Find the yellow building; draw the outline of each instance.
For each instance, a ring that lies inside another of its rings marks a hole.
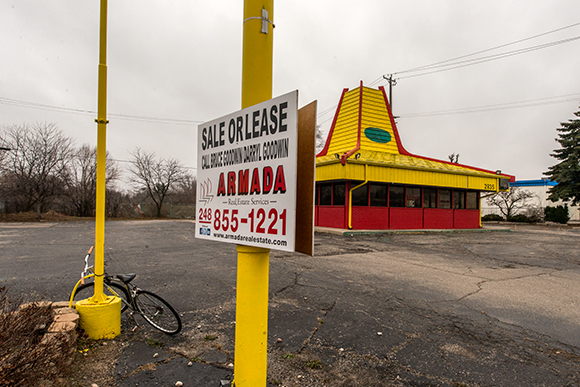
[[[362,86],[362,81],[360,87],[352,90],[344,89],[324,148],[316,157],[316,172],[315,225],[325,227],[363,229],[467,229],[480,227],[480,212],[479,203],[481,194],[509,190],[509,181],[515,181],[515,177],[501,173],[411,154],[402,145],[384,88],[374,89]]]

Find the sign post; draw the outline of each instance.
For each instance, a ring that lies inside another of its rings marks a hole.
[[[236,323],[234,380],[233,385],[241,387],[248,386],[266,386],[267,376],[267,335],[269,268],[269,249],[238,245],[238,266],[236,312]],[[242,109],[272,98],[273,24],[267,22],[273,19],[273,0],[244,0],[244,6],[242,76]],[[266,14],[266,33],[263,33],[261,15]]]
[[[244,0],[242,92],[242,110],[208,122],[198,126],[198,155],[196,237],[205,239],[238,244],[234,378],[233,386],[240,387],[266,386],[267,372],[269,259],[270,248],[287,251],[297,251],[312,255],[313,245],[313,223],[314,143],[316,103],[312,103],[298,112],[298,90],[272,99],[273,0]]]

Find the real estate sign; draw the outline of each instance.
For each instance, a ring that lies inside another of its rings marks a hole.
[[[289,251],[294,251],[296,218],[297,154],[297,110],[298,90],[208,122],[198,126],[196,237],[218,241]]]

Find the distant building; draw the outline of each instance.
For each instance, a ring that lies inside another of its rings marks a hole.
[[[482,193],[508,191],[510,181],[515,181],[515,177],[496,171],[492,171],[411,154],[402,145],[384,88],[374,89],[362,86],[362,81],[360,87],[352,90],[344,89],[324,148],[316,158],[315,226],[357,230],[406,229],[469,229],[481,227],[480,218],[480,197]]]
[[[537,180],[521,180],[513,182],[510,182],[510,187],[516,187],[522,190],[526,190],[534,194],[534,197],[526,200],[518,207],[520,212],[523,212],[525,208],[538,208],[543,211],[544,208],[549,206],[554,207],[560,205],[568,204],[570,220],[573,221],[580,221],[580,207],[576,206],[571,206],[570,203],[560,201],[556,202],[553,202],[548,199],[550,189],[558,183],[547,179],[539,179]],[[499,207],[490,205],[488,204],[486,198],[481,198],[481,206],[482,216],[489,214],[501,214]]]

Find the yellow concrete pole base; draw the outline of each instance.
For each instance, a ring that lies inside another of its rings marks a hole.
[[[81,300],[76,303],[75,307],[79,314],[80,318],[80,327],[87,333],[90,338],[95,340],[104,339],[111,339],[117,336],[121,333],[121,299],[114,296],[108,296],[104,302],[95,303],[90,301],[90,299]]]

